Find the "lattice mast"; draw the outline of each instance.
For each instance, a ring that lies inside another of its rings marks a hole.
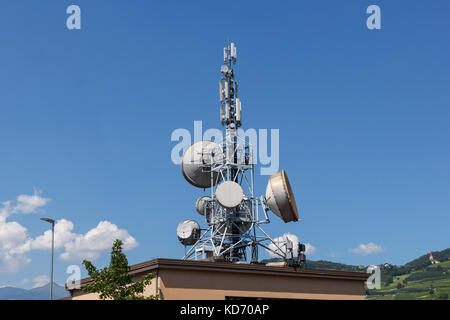
[[[237,155],[235,151],[237,144],[237,129],[241,126],[242,112],[241,103],[238,97],[238,84],[235,80],[234,76],[235,76],[232,66],[237,60],[237,50],[235,44],[228,41],[227,47],[224,47],[224,63],[221,68],[221,71],[223,75],[219,83],[220,99],[220,114],[221,122],[225,127],[225,133],[227,145],[226,152],[226,157],[229,163],[237,163]],[[234,180],[237,170],[231,168],[229,179]]]

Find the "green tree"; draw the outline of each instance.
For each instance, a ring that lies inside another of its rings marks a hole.
[[[385,286],[387,286],[391,284],[392,282],[393,284],[393,279],[392,275],[388,274],[386,276],[385,282]]]
[[[151,300],[158,299],[158,295],[153,295],[146,297],[143,294],[145,287],[151,283],[151,279],[154,277],[154,273],[146,274],[141,280],[133,282],[131,275],[128,273],[130,269],[127,258],[122,251],[123,242],[120,240],[115,240],[112,247],[111,256],[109,267],[106,267],[99,271],[90,261],[83,260],[83,264],[92,280],[92,282],[88,283],[83,289],[84,292],[89,293],[98,293],[100,298],[100,299],[129,300]]]
[[[434,287],[431,285],[429,290],[429,294],[432,295],[434,294]]]
[[[439,295],[439,299],[442,300],[448,300],[449,296],[448,293],[442,293]]]

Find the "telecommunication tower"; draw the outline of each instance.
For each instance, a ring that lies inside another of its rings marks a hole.
[[[265,195],[257,197],[254,193],[254,169],[255,163],[251,144],[238,135],[238,129],[242,124],[242,104],[238,94],[238,84],[233,67],[237,60],[237,49],[235,44],[229,41],[223,52],[223,63],[220,69],[222,76],[219,82],[220,120],[224,127],[225,135],[224,141],[208,141],[204,140],[195,142],[184,152],[181,163],[181,170],[187,181],[198,188],[210,189],[210,195],[198,198],[195,205],[197,212],[203,216],[207,228],[202,228],[195,220],[184,220],[177,227],[178,240],[186,247],[183,259],[217,259],[235,263],[248,263],[247,255],[250,254],[250,263],[258,263],[258,248],[262,247],[279,257],[294,262],[294,251],[298,252],[298,263],[305,262],[305,246],[299,243],[296,251],[290,239],[274,240],[263,230],[262,225],[270,223],[269,210],[285,222],[298,221],[298,211],[288,178],[284,170],[269,177]]]

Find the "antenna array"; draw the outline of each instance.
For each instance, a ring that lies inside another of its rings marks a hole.
[[[210,195],[201,197],[196,202],[195,207],[198,213],[202,215],[207,228],[201,228],[199,224],[191,220],[182,220],[177,229],[178,239],[185,247],[184,259],[220,259],[236,263],[245,263],[250,252],[250,263],[258,263],[258,247],[262,247],[283,259],[293,262],[293,243],[287,239],[275,241],[263,230],[262,225],[270,223],[269,209],[285,222],[298,221],[298,213],[293,194],[285,170],[270,176],[265,196],[254,196],[254,170],[252,145],[237,135],[237,130],[242,124],[242,105],[238,95],[238,86],[233,68],[237,60],[237,50],[235,44],[229,41],[223,52],[224,63],[221,68],[222,77],[219,82],[220,120],[225,129],[225,140],[220,142],[206,141],[198,141],[191,145],[183,155],[181,167],[183,174],[188,182],[197,187],[210,189]],[[304,261],[304,245],[298,243],[299,261]]]

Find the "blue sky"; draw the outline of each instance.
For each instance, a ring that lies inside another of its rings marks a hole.
[[[55,281],[65,283],[67,265],[79,264],[79,259],[64,261],[59,255],[89,252],[89,235],[103,232],[122,235],[131,241],[127,255],[131,264],[159,257],[180,258],[185,251],[177,240],[175,230],[180,220],[191,218],[201,220],[194,208],[195,199],[204,192],[188,184],[171,160],[171,133],[178,128],[193,130],[193,120],[203,120],[203,128],[220,128],[217,91],[223,47],[228,37],[238,45],[237,79],[243,106],[244,128],[280,129],[280,169],[287,170],[301,213],[302,222],[285,224],[274,217],[266,230],[275,237],[290,232],[316,248],[310,259],[325,259],[354,264],[404,263],[431,250],[440,250],[449,246],[450,177],[449,124],[450,78],[449,1],[441,1],[246,1],[225,12],[220,1],[64,1],[60,0],[22,1],[7,0],[0,3],[1,67],[0,80],[0,208],[5,215],[0,243],[0,248],[13,240],[5,231],[14,229],[22,252],[16,251],[17,265],[9,271],[4,267],[15,263],[1,256],[0,285],[34,286],[33,279],[49,273],[49,252],[38,238],[49,228],[39,217],[46,216],[65,220],[68,248],[58,248],[55,263]],[[66,8],[71,4],[79,5],[82,12],[82,30],[66,29]],[[381,30],[367,30],[365,9],[373,3],[381,7]],[[374,243],[383,252],[361,255],[348,249]],[[107,251],[99,248],[90,248],[97,256],[94,263],[102,267],[107,261]],[[263,194],[267,181],[266,175],[256,178],[257,193]]]

